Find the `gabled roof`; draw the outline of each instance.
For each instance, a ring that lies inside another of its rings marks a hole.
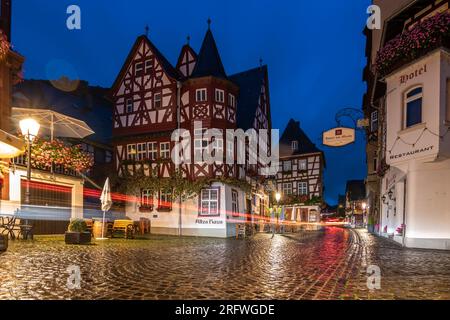
[[[176,68],[181,75],[182,76],[183,76],[182,72],[180,69],[180,67],[183,62],[183,58],[186,53],[191,54],[194,59],[196,63],[198,60],[198,56],[197,54],[192,47],[188,44],[187,44],[182,47],[182,48],[179,56],[177,62]],[[190,70],[191,75],[193,71],[194,70]],[[189,74],[185,77],[189,77],[190,76]]]
[[[208,76],[213,76],[219,78],[227,79],[226,73],[219,54],[215,40],[210,29],[208,29],[204,38],[200,51],[198,55],[198,60],[191,77],[196,78]]]
[[[346,186],[346,194],[348,197],[350,201],[356,201],[365,199],[366,197],[365,183],[364,180],[348,180]]]
[[[280,153],[280,157],[292,156],[297,155],[322,152],[316,146],[309,138],[304,131],[300,128],[300,122],[290,119],[290,120],[280,139],[280,148],[279,146]],[[296,151],[292,150],[292,141],[298,141],[298,148]]]
[[[129,65],[134,57],[142,41],[146,42],[166,73],[172,78],[176,80],[180,79],[181,77],[180,73],[172,65],[150,40],[144,35],[140,35],[136,40],[125,61],[117,77],[112,86],[112,91],[116,88],[124,76],[127,70]]]
[[[107,88],[89,86],[86,81],[82,81],[70,91],[64,91],[57,88],[48,80],[25,80],[13,88],[13,107],[21,107],[43,109],[48,109],[85,121],[95,133],[85,138],[87,140],[105,145],[110,145],[112,133],[112,104],[106,97],[108,90]]]
[[[245,131],[253,127],[253,125],[259,103],[259,100],[261,92],[261,88],[267,75],[267,65],[262,66],[229,76],[229,80],[239,86],[239,94],[237,108],[237,126]]]

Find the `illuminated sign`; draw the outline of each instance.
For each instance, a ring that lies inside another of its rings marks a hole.
[[[352,143],[355,141],[355,130],[351,128],[346,128],[342,127],[340,128],[335,128],[330,130],[323,133],[323,144],[327,146],[334,147],[342,147]]]

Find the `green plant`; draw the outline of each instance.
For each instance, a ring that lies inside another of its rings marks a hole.
[[[87,226],[86,222],[82,219],[74,219],[72,220],[71,220],[69,225],[68,227],[68,231],[73,232],[86,232],[87,228]]]

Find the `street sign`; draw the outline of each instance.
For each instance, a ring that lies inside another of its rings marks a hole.
[[[352,143],[355,141],[355,129],[342,127],[338,127],[340,128],[334,128],[323,133],[323,144],[327,146],[334,147],[342,147]]]

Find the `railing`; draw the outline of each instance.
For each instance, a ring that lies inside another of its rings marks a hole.
[[[72,169],[67,168],[61,165],[53,164],[52,163],[52,168],[47,168],[32,166],[33,169],[36,169],[51,172],[58,174],[69,176],[77,177],[80,176],[78,172]],[[13,164],[17,166],[27,167],[27,157],[23,155],[22,155],[13,159]]]

